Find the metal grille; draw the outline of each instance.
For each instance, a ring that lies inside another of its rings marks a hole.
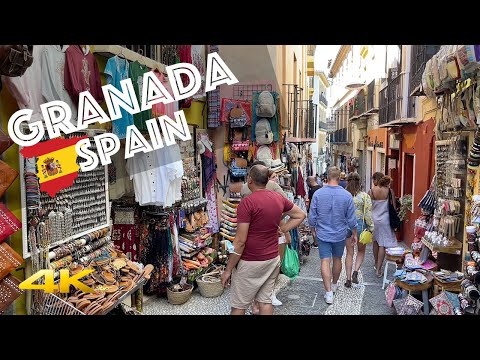
[[[35,294],[35,301],[38,305],[34,310],[37,315],[86,315],[59,297],[53,294],[37,291]]]
[[[270,84],[256,84],[254,85],[234,85],[233,88],[233,98],[236,100],[252,101],[253,99],[253,93],[257,92],[268,91],[272,92],[272,85]]]

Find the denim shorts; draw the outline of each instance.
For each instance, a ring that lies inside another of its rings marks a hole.
[[[326,242],[319,240],[318,241],[319,254],[321,259],[334,257],[337,258],[342,258],[344,252],[346,241],[347,240],[345,240],[338,242]]]
[[[363,222],[363,218],[362,220],[357,220],[357,237],[359,237],[363,230],[367,228],[366,223]],[[351,230],[347,230],[347,234],[346,238],[350,238],[352,236],[352,232]]]

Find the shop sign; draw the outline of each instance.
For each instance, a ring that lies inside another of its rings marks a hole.
[[[54,278],[55,273],[54,270],[48,270],[44,269],[39,271],[21,283],[20,282],[19,288],[23,290],[42,290],[47,293],[52,293],[58,291],[61,293],[70,293],[70,285],[80,290],[85,293],[94,293],[94,290],[81,282],[80,279],[95,271],[92,269],[83,270],[71,277],[68,269],[59,270],[60,278],[57,285]],[[43,283],[35,284],[36,281],[42,279],[43,277]]]
[[[369,138],[368,142],[368,146],[370,147],[379,148],[384,148],[384,143],[382,142],[378,142],[376,139],[375,142],[371,142],[373,141]]]

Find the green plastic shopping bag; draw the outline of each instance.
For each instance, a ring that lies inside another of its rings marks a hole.
[[[281,266],[282,273],[289,277],[289,278],[293,280],[294,279],[298,276],[300,270],[300,266],[299,259],[297,251],[296,251],[289,246],[291,245],[287,245],[285,252],[285,253]]]

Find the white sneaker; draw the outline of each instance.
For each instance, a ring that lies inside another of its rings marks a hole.
[[[326,303],[330,305],[333,304],[334,298],[334,296],[333,291],[329,291],[331,292],[326,292],[326,294],[324,296]]]
[[[332,282],[331,286],[331,289],[333,293],[335,293],[337,289],[337,284],[336,283],[334,284]]]
[[[275,306],[281,306],[282,304],[282,302],[281,301],[277,299],[275,294],[273,294],[272,299],[272,305]]]

